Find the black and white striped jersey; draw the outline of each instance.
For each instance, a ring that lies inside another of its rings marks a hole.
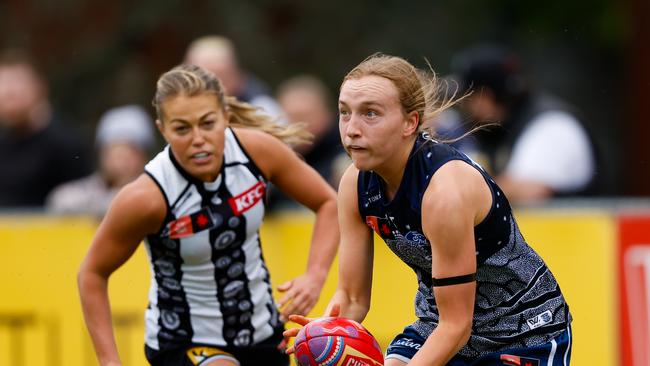
[[[201,182],[184,171],[175,159],[168,146],[146,165],[145,172],[157,183],[167,202],[168,210],[166,219],[158,234],[150,235],[145,239],[152,275],[148,307],[145,314],[146,329],[145,344],[156,350],[163,350],[191,343],[220,346],[244,347],[258,343],[268,338],[282,326],[272,295],[269,273],[261,252],[259,230],[265,211],[264,202],[266,181],[261,172],[242,147],[233,131],[225,129],[224,161],[220,174],[214,182]]]

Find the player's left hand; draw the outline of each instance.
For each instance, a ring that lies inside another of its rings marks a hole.
[[[283,332],[284,340],[285,345],[289,343],[290,338],[296,337],[302,327],[306,325],[310,322],[319,318],[308,318],[304,316],[292,314],[293,315],[289,315],[289,320],[302,326],[301,328],[292,328],[288,329]],[[337,303],[328,309],[323,317],[338,317],[340,314],[340,307]],[[290,354],[294,353],[295,349],[293,345],[285,349],[285,353]]]
[[[321,277],[307,273],[304,274],[280,285],[276,288],[285,295],[277,302],[280,309],[280,316],[282,321],[286,321],[291,314],[304,315],[308,314],[318,301],[321,291],[325,281],[325,277]]]

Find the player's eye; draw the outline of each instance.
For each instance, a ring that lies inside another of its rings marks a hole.
[[[206,120],[201,123],[201,127],[204,129],[211,129],[217,123],[213,120]]]
[[[174,127],[174,131],[179,134],[185,134],[189,132],[190,130],[189,126],[183,125],[178,126]]]
[[[373,110],[369,110],[365,113],[366,117],[373,119],[371,118],[374,118],[378,116],[378,113],[375,111]]]

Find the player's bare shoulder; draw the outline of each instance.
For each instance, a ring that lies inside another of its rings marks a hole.
[[[275,150],[283,146],[289,147],[281,141],[281,140],[274,136],[258,129],[250,128],[233,128],[232,130],[244,147],[250,154],[255,155],[269,153],[269,150]]]
[[[167,205],[163,194],[152,178],[145,174],[141,174],[137,179],[123,187],[114,199],[108,213],[109,217],[118,218],[121,220],[127,220],[136,225],[141,225],[141,228],[148,233],[154,233],[159,229],[167,213]]]
[[[267,178],[271,178],[274,172],[285,166],[292,159],[297,159],[296,153],[286,144],[278,138],[270,134],[257,129],[249,128],[233,128],[233,131],[239,140],[243,147],[263,172]]]
[[[423,197],[423,206],[433,212],[437,212],[441,214],[449,212],[456,211],[461,208],[470,212],[476,217],[476,221],[481,221],[489,211],[492,203],[492,197],[490,189],[484,177],[476,168],[465,162],[460,160],[453,160],[446,163],[435,172]]]
[[[344,189],[350,189],[356,193],[357,181],[358,183],[359,170],[351,163],[345,170],[342,175],[340,182],[339,190]]]
[[[351,212],[353,217],[359,217],[358,212],[359,214],[358,205],[358,197],[357,186],[359,171],[353,164],[350,164],[343,174],[338,187],[338,204],[341,212]]]

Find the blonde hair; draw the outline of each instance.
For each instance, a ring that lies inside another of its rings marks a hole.
[[[152,103],[155,109],[159,120],[163,120],[162,103],[168,99],[180,95],[193,96],[205,93],[211,93],[215,95],[219,105],[227,115],[230,127],[252,128],[261,130],[274,136],[291,146],[302,144],[310,142],[311,137],[302,124],[281,124],[275,119],[263,113],[259,108],[238,100],[234,97],[226,95],[219,79],[214,75],[195,65],[180,65],[163,74],[157,82],[156,92]]]
[[[427,126],[426,122],[434,120],[443,111],[453,106],[467,95],[457,97],[458,87],[452,88],[447,81],[438,77],[427,60],[428,70],[418,69],[403,58],[379,53],[375,53],[367,58],[349,72],[343,79],[342,85],[348,80],[374,75],[390,80],[396,87],[400,104],[405,115],[414,111],[419,114],[419,132],[427,132],[432,136],[436,135],[433,127]],[[454,138],[451,142],[458,140]]]

